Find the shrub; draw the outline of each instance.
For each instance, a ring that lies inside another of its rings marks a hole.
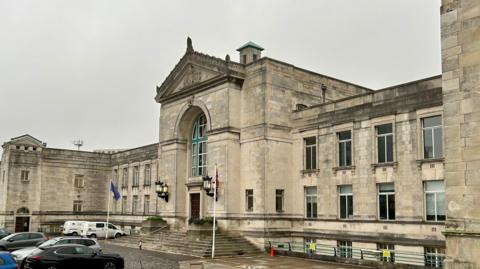
[[[163,217],[157,216],[149,216],[151,217],[147,217],[146,220],[151,221],[165,221],[161,218]]]

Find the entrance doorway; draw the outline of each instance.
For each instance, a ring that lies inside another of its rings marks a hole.
[[[15,226],[15,232],[28,232],[29,230],[30,221],[30,217],[16,217]]]
[[[195,219],[199,219],[200,217],[200,193],[191,193],[190,196],[190,218]]]

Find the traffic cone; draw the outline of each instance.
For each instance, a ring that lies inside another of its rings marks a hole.
[[[272,244],[270,252],[270,256],[273,257],[274,257],[274,245]]]

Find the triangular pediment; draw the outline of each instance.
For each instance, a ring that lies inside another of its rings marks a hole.
[[[26,134],[18,137],[16,137],[11,139],[8,143],[18,145],[25,145],[41,147],[45,146],[45,144],[41,141],[30,135]]]
[[[182,57],[182,58],[160,86],[157,86],[157,94],[155,98],[158,102],[169,99],[172,96],[177,96],[180,94],[185,94],[191,90],[198,88],[231,74],[234,73],[238,76],[238,74],[243,72],[243,66],[232,62],[211,56],[197,52],[188,52]]]
[[[179,92],[183,89],[208,80],[214,77],[221,75],[221,73],[216,71],[211,70],[200,65],[192,62],[185,65],[181,71],[179,76],[177,80],[173,84],[169,91],[171,94]]]

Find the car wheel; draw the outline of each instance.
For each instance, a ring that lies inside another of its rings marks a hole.
[[[72,235],[73,236],[78,236],[78,233],[77,232],[73,232]]]
[[[96,234],[92,234],[91,233],[90,238],[97,238]]]
[[[104,265],[104,269],[116,269],[116,265],[112,262],[108,262]]]
[[[115,233],[115,238],[117,238],[121,237],[121,234],[117,233],[116,235]]]

